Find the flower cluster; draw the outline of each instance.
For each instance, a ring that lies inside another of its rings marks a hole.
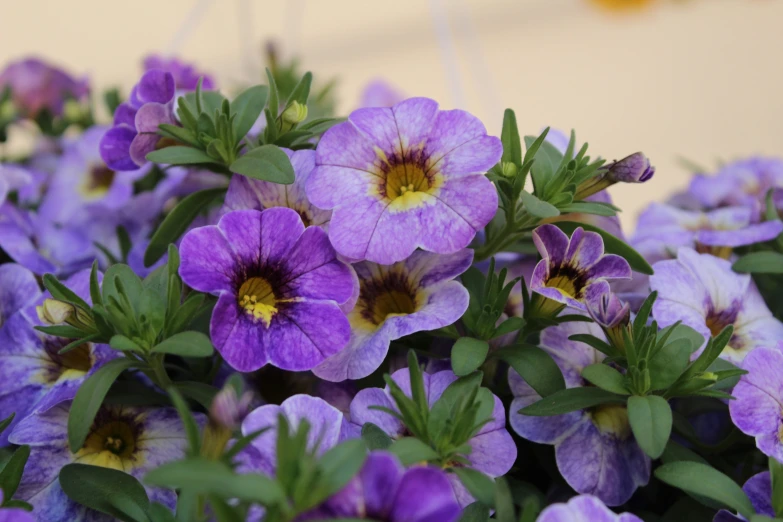
[[[542,522],[637,522],[643,520],[748,520],[755,516],[783,517],[783,321],[783,221],[783,160],[755,158],[725,164],[715,176],[697,174],[686,191],[643,211],[635,232],[626,239],[609,191],[615,183],[651,183],[656,170],[641,151],[612,162],[587,155],[587,145],[551,128],[520,140],[515,113],[507,109],[499,138],[474,116],[427,98],[409,98],[381,80],[369,85],[358,108],[343,119],[331,113],[327,88],[271,52],[266,81],[226,98],[214,78],[173,57],[150,56],[125,100],[116,89],[105,94],[112,125],[95,123],[89,84],[37,59],[15,62],[0,73],[0,141],[7,127],[23,124],[41,130],[29,155],[0,164],[0,520],[51,522],[127,520],[140,522],[368,520],[379,522],[537,521]]]

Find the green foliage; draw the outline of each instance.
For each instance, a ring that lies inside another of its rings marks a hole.
[[[739,486],[730,478],[716,469],[702,463],[683,461],[664,464],[655,470],[655,476],[661,481],[695,495],[706,498],[735,510],[747,518],[751,517],[755,512],[748,498]]]
[[[80,464],[68,464],[61,469],[59,475],[59,482],[64,492],[73,500],[83,505],[126,522],[147,522],[149,518],[150,503],[143,486],[132,476],[122,471],[102,467]]]

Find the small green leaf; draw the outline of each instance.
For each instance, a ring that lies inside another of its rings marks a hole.
[[[741,257],[732,265],[732,269],[737,272],[746,273],[755,273],[778,274],[783,273],[783,254],[770,251],[762,251],[747,254]]]
[[[458,522],[489,522],[489,508],[480,502],[474,502],[466,506]]]
[[[685,338],[680,338],[673,341],[669,342],[653,355],[648,362],[650,377],[650,389],[655,390],[660,390],[665,389],[674,384],[687,367],[692,351],[692,345],[690,340]]]
[[[779,462],[772,456],[769,460],[769,467],[771,480],[772,490],[771,500],[772,502],[773,511],[776,517],[783,517],[783,464]]]
[[[269,92],[269,87],[262,85],[257,85],[247,89],[237,96],[231,103],[231,108],[235,116],[233,123],[234,134],[238,142],[242,140],[255,123],[261,114],[266,103]]]
[[[668,402],[660,396],[649,395],[647,396],[633,396],[628,399],[628,414],[629,422],[635,438],[642,450],[653,459],[657,459],[665,449],[671,433],[672,423],[672,413]]]
[[[91,307],[83,299],[58,280],[54,275],[48,273],[43,276],[42,281],[44,286],[51,294],[54,299],[69,302],[82,308],[88,311]]]
[[[501,161],[505,163],[509,162],[514,164],[518,167],[522,167],[522,158],[521,141],[514,111],[511,109],[506,109],[504,113],[503,125],[501,135],[501,139],[503,147],[503,152]]]
[[[13,453],[0,472],[0,489],[2,489],[4,499],[10,500],[16,492],[22,477],[30,452],[30,447],[27,445],[20,445]]]
[[[483,473],[474,469],[465,467],[452,468],[468,491],[476,500],[489,507],[494,507],[495,503],[495,484],[492,479]]]
[[[549,416],[567,413],[609,403],[622,404],[626,402],[626,397],[609,392],[599,388],[592,388],[580,387],[561,390],[519,410],[520,414],[535,416]]]
[[[295,101],[303,105],[306,105],[309,95],[313,76],[311,72],[307,71],[293,89],[287,101],[287,105],[291,104]]]
[[[439,457],[438,453],[429,446],[417,438],[411,437],[405,437],[394,442],[387,450],[396,455],[404,466],[408,466],[415,463],[428,461],[437,459]]]
[[[1,433],[7,429],[8,427],[12,422],[15,417],[15,413],[11,413],[8,417],[1,421],[0,422],[0,433]]]
[[[70,409],[68,420],[68,438],[70,450],[75,454],[82,447],[91,427],[96,414],[100,408],[106,394],[116,379],[123,371],[141,364],[137,361],[124,358],[109,361],[83,382],[77,392]]]
[[[468,337],[462,337],[456,341],[452,349],[451,356],[451,362],[454,373],[459,376],[467,375],[480,367],[484,362],[489,350],[489,344],[485,341]]]
[[[227,189],[221,188],[214,188],[192,193],[179,202],[164,219],[153,235],[145,252],[144,259],[145,266],[149,267],[159,260],[167,250],[170,244],[174,243],[187,229],[199,213],[205,210],[214,199],[224,194]]]
[[[128,351],[140,353],[145,353],[145,350],[135,342],[129,338],[125,336],[121,335],[115,335],[110,339],[110,343],[111,348],[121,351]]]
[[[210,156],[200,149],[186,146],[170,146],[148,153],[146,159],[151,162],[160,164],[179,165],[185,165],[209,163],[216,163],[215,159]]]
[[[148,521],[149,500],[143,486],[131,475],[122,471],[109,468],[74,463],[64,466],[59,472],[59,483],[65,493],[73,500],[85,506],[117,518],[123,521],[140,522]]]
[[[159,344],[152,348],[151,353],[164,353],[189,357],[206,357],[210,356],[214,353],[214,349],[209,337],[200,332],[190,331],[186,331],[174,335],[166,339]]]
[[[559,216],[561,212],[553,205],[540,199],[534,195],[523,190],[519,196],[526,211],[533,216],[544,219]]]
[[[369,450],[386,450],[392,445],[393,441],[383,430],[376,425],[368,422],[362,425],[361,436]]]
[[[707,465],[695,462],[681,461],[665,464],[656,469],[654,474],[659,480],[682,490],[700,497],[704,497],[735,510],[745,517],[750,518],[755,511],[747,496],[736,482],[721,472]]]
[[[633,270],[640,273],[649,275],[653,275],[653,269],[643,256],[625,242],[597,227],[588,224],[566,221],[559,221],[554,224],[570,236],[576,228],[581,227],[585,230],[595,232],[601,235],[603,239],[605,252],[619,255],[627,260]]]
[[[611,205],[599,202],[583,201],[578,201],[559,208],[559,210],[562,214],[571,213],[577,213],[590,214],[608,217],[616,216],[617,212]]]
[[[343,442],[327,451],[319,460],[317,466],[321,472],[322,481],[317,491],[309,500],[315,504],[319,503],[344,488],[353,477],[360,471],[367,457],[367,448],[362,439],[351,439]]]
[[[492,335],[492,339],[495,339],[499,337],[513,332],[521,329],[525,326],[526,322],[523,318],[519,317],[510,317],[502,322],[495,330],[494,334]]]
[[[629,393],[625,385],[625,377],[618,371],[612,367],[602,363],[597,363],[585,367],[582,371],[582,377],[598,387],[610,392],[622,395],[628,395]]]
[[[546,397],[565,389],[565,382],[561,371],[549,354],[540,348],[532,345],[516,345],[496,350],[493,355],[507,362],[541,397]]]
[[[287,154],[281,149],[274,145],[263,145],[248,152],[232,163],[229,168],[233,172],[255,179],[281,184],[292,184],[295,179],[295,173]]]

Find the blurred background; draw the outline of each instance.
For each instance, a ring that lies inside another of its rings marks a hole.
[[[579,142],[589,141],[592,152],[612,160],[642,149],[659,169],[652,183],[612,187],[615,202],[624,209],[624,228],[632,227],[637,212],[647,203],[686,185],[690,171],[683,167],[682,157],[711,171],[720,161],[753,154],[780,155],[783,124],[783,74],[777,57],[783,48],[783,2],[774,0],[411,0],[377,1],[355,0],[288,0],[282,3],[259,0],[139,0],[123,4],[98,0],[29,0],[5,10],[0,21],[0,62],[31,55],[44,57],[77,76],[88,75],[96,90],[120,84],[126,93],[140,74],[142,57],[152,52],[173,53],[216,75],[221,87],[228,92],[262,78],[265,42],[274,39],[283,56],[299,55],[303,67],[313,71],[317,81],[337,80],[336,92],[340,114],[357,107],[363,89],[372,79],[383,78],[406,94],[434,97],[446,108],[461,107],[479,116],[493,133],[499,133],[503,108],[515,108],[521,131],[532,135],[548,124],[564,130],[576,129]],[[639,4],[624,9],[614,4]]]

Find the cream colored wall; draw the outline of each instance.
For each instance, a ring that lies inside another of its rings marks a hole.
[[[260,71],[247,61],[258,53],[262,39],[278,38],[301,54],[304,64],[322,77],[335,74],[340,76],[341,108],[350,110],[366,80],[379,76],[388,77],[409,94],[432,96],[449,108],[458,104],[480,116],[497,133],[503,108],[514,107],[522,129],[532,134],[544,125],[578,129],[578,138],[589,141],[594,150],[611,159],[641,149],[651,157],[659,172],[650,184],[613,188],[616,201],[625,209],[626,227],[644,204],[686,184],[687,172],[678,166],[678,154],[709,166],[719,159],[758,153],[783,154],[779,143],[783,128],[783,75],[781,68],[783,2],[774,0],[703,0],[661,5],[638,14],[622,16],[593,10],[582,0],[330,0],[289,0],[283,3],[246,0],[137,0],[130,2],[99,0],[3,0],[0,18],[0,62],[31,53],[46,56],[76,72],[85,71],[99,86],[135,81],[141,56],[151,51],[171,49],[215,72],[224,84],[242,82]],[[464,101],[457,103],[454,86],[445,70],[433,20],[432,11],[448,13],[456,48]],[[187,16],[200,16],[189,32],[174,36]]]

